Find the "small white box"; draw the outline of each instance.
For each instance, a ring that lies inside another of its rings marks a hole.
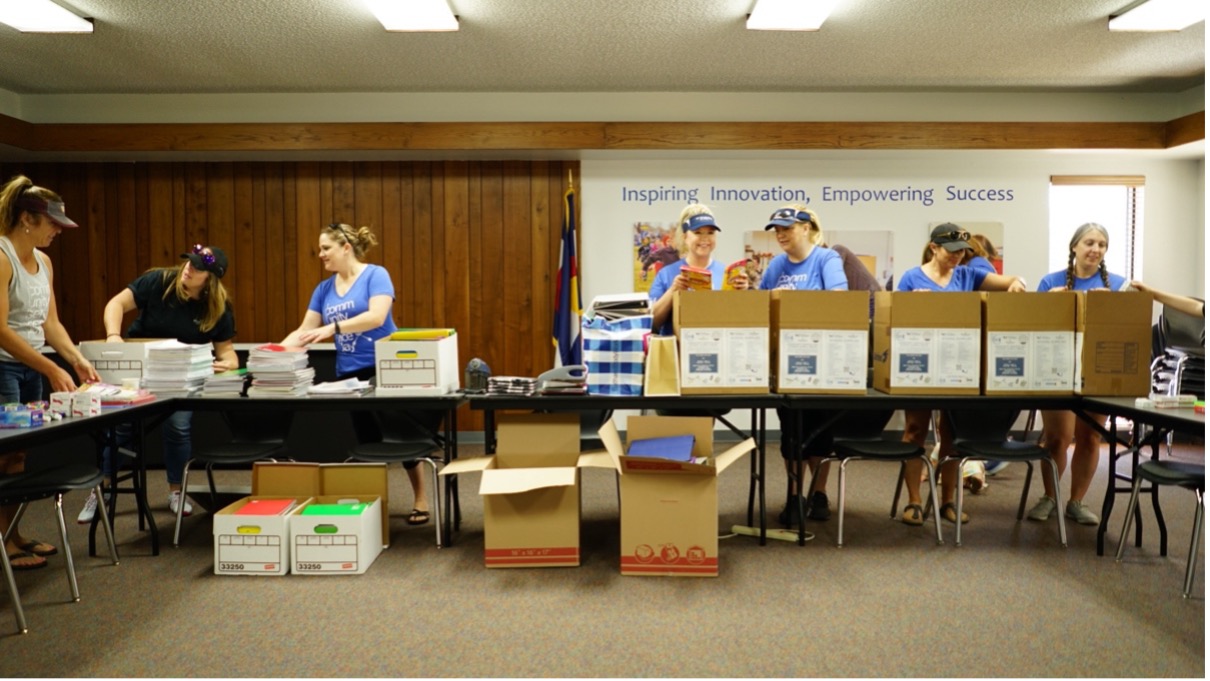
[[[310,575],[363,574],[382,551],[382,502],[378,496],[318,496],[307,505],[314,508],[320,505],[350,503],[355,501],[363,505],[355,515],[333,514],[305,514],[301,511],[291,519],[289,526],[293,573]]]
[[[291,566],[289,526],[290,520],[311,498],[269,497],[257,497],[249,496],[237,501],[214,514],[213,527],[215,554],[214,571],[216,575],[286,575]],[[238,510],[254,499],[276,500],[285,498],[295,502],[288,513],[280,515],[240,515]]]
[[[67,416],[72,416],[72,405],[74,392],[51,392],[49,399],[49,411]]]
[[[95,416],[101,414],[101,398],[99,394],[93,393],[72,393],[71,404],[71,417]]]
[[[444,338],[416,340],[391,340],[384,338],[375,343],[376,376],[377,381],[375,394],[385,396],[418,395],[440,395],[457,391],[460,386],[459,376],[460,372],[456,334]]]

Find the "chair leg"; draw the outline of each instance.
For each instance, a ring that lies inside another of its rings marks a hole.
[[[174,547],[179,547],[180,540],[181,526],[183,514],[185,492],[188,488],[188,481],[190,464],[194,461],[188,460],[183,468],[181,490],[181,499],[175,516],[175,526],[173,542]]]
[[[846,470],[849,459],[841,459],[839,463],[838,488],[838,515],[837,548],[843,547],[843,540],[845,509]],[[824,459],[816,469],[818,471],[828,459]],[[812,479],[812,490],[814,487],[815,477],[813,474]]]
[[[906,462],[900,462],[900,471],[897,480],[895,492],[893,496],[892,504],[890,510],[890,517],[892,520],[898,518],[898,505],[903,487],[906,483],[904,476],[906,468]]]
[[[443,539],[442,532],[443,528],[442,519],[442,508],[439,477],[436,463],[432,458],[424,460],[427,462],[431,472],[432,486],[431,502],[434,512],[433,516],[436,526],[436,542],[438,550],[443,547]]]
[[[961,479],[961,471],[964,469],[967,458],[961,458],[958,463],[958,482],[956,492],[956,496],[955,511],[957,522],[955,522],[956,529],[955,536],[955,546],[960,547],[961,543],[963,503],[964,499],[964,486]]]
[[[76,577],[73,554],[70,548],[62,506],[62,493],[57,493],[53,498],[60,535],[62,549],[69,586],[72,597],[72,602],[79,602],[80,598],[78,583]]]
[[[928,474],[930,494],[928,504],[932,511],[934,516],[936,537],[938,546],[944,544],[941,528],[941,517],[938,503],[936,503],[938,496],[936,486],[936,473],[929,456],[926,452],[922,457]],[[901,464],[901,471],[903,467]]]
[[[1027,474],[1023,486],[1018,509],[1017,520],[1019,521],[1023,519],[1031,485],[1034,468],[1032,461],[1027,461]]]
[[[113,529],[110,522],[108,512],[104,503],[98,503],[98,509],[100,513],[100,520],[103,525],[104,531],[112,562],[115,566],[119,564],[119,559],[114,538]],[[102,487],[99,482],[97,486],[93,491],[100,496]],[[103,498],[98,495],[98,499]]]
[[[1143,480],[1141,477],[1136,475],[1134,479],[1122,529],[1119,539],[1118,546],[1115,556],[1115,561],[1120,562],[1124,551],[1124,543],[1133,519],[1135,509],[1137,505],[1138,497]]]
[[[1059,484],[1060,483],[1057,465],[1052,459],[1048,458],[1043,460],[1048,464],[1056,496],[1055,500],[1056,504],[1056,513],[1059,529],[1061,545],[1065,548],[1068,546],[1067,537],[1065,526],[1065,511],[1064,507],[1061,503],[1061,494]]]
[[[5,555],[0,556],[0,563],[2,563],[11,603],[13,607],[19,633],[24,634],[28,633],[28,628],[15,579],[14,572],[7,556],[7,551],[1,551]]]
[[[1202,527],[1204,518],[1204,503],[1202,490],[1194,489],[1197,500],[1193,530],[1189,550],[1184,585],[1183,598],[1189,598],[1193,585],[1197,561],[1197,552],[1201,544]]]

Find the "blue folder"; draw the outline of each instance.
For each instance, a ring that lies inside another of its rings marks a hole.
[[[670,459],[668,460],[691,462],[693,458],[692,453],[695,437],[692,435],[675,436],[633,440],[629,445],[627,454],[631,456]]]

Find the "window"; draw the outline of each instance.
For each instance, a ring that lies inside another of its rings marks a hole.
[[[1143,212],[1144,178],[1140,176],[1052,176],[1050,189],[1049,242],[1049,272],[1066,269],[1068,264],[1069,242],[1076,229],[1084,223],[1093,222],[1103,225],[1108,230],[1109,247],[1105,257],[1105,264],[1109,271],[1131,279],[1141,279]]]

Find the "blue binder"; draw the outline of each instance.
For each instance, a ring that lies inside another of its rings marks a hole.
[[[693,458],[692,452],[695,439],[693,435],[674,436],[634,440],[629,445],[627,455],[631,456],[668,459],[676,461],[691,462]]]

